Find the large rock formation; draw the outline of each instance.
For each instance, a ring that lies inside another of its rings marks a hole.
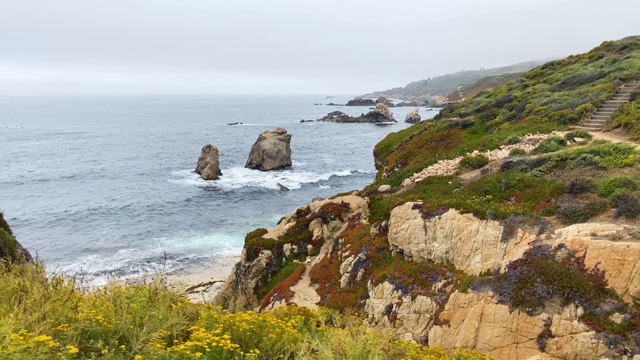
[[[431,261],[442,264],[451,263],[458,269],[470,274],[476,275],[483,272],[503,269],[507,263],[521,257],[528,247],[530,242],[536,239],[536,234],[527,232],[519,228],[505,227],[496,221],[479,219],[471,214],[463,214],[453,209],[444,211],[440,216],[424,217],[421,211],[421,203],[406,203],[393,209],[390,215],[388,241],[394,251],[404,254],[405,258],[418,262]]]
[[[348,219],[354,214],[358,214],[365,219],[367,215],[367,203],[363,198],[352,195],[348,195],[329,200],[316,201],[307,206],[299,208],[286,216],[275,226],[265,231],[258,237],[258,241],[262,241],[275,251],[264,249],[252,254],[248,253],[246,243],[241,256],[241,261],[236,266],[223,285],[214,302],[232,311],[241,311],[259,308],[262,299],[258,298],[258,289],[264,286],[284,262],[293,259],[308,256],[308,268],[313,267],[317,261],[323,258],[325,253],[331,248],[331,241],[346,228]],[[288,302],[294,302],[301,306],[308,306],[313,304],[307,300],[311,298],[318,298],[313,288],[308,282],[308,275],[304,277],[296,289],[291,290],[294,296],[289,301],[275,298],[266,303],[265,308],[273,308]],[[322,212],[325,206],[330,206],[336,204],[347,204],[341,219],[330,219]],[[292,235],[299,231],[310,234],[312,238],[292,243],[282,243],[282,239]],[[300,302],[299,298],[306,299]],[[311,243],[319,245],[314,247]]]
[[[210,144],[206,144],[202,149],[196,167],[195,172],[201,176],[205,180],[213,180],[218,179],[220,175],[222,175],[220,168],[219,159],[219,152],[216,146]]]
[[[439,321],[447,325],[436,325],[428,331],[429,345],[442,347],[447,349],[462,348],[471,348],[499,359],[527,359],[540,355],[552,359],[597,359],[608,350],[607,346],[598,339],[597,335],[578,320],[584,311],[572,305],[559,309],[554,313],[545,313],[535,316],[531,316],[519,310],[512,310],[506,305],[498,304],[491,293],[466,293],[454,292],[439,315]]]
[[[419,123],[421,120],[421,118],[418,112],[419,110],[417,109],[415,109],[411,111],[406,115],[405,120],[406,123],[413,123],[411,124]]]
[[[15,238],[8,224],[4,219],[3,213],[0,212],[0,263],[6,261],[10,262],[14,264],[19,264],[33,261],[33,260],[30,254]]]
[[[384,96],[382,94],[381,97],[380,95],[376,101],[376,104],[383,104],[388,107],[392,107],[395,105]]]
[[[367,99],[359,97],[356,98],[348,101],[345,105],[346,106],[375,106],[376,102],[375,101],[371,99]]]
[[[286,129],[279,127],[274,130],[264,131],[260,134],[257,140],[252,147],[247,161],[245,167],[265,171],[274,170],[286,168],[292,166],[290,140],[291,142],[291,134],[288,134]]]
[[[340,111],[334,111],[317,121],[344,123],[394,123],[398,122],[393,117],[393,113],[382,103],[378,103],[375,108],[366,114],[362,114],[359,116],[352,117]]]

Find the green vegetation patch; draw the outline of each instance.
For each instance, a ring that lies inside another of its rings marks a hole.
[[[556,136],[551,136],[541,141],[536,148],[532,150],[532,153],[536,154],[556,152],[561,148],[567,145],[567,141],[564,137]]]
[[[504,172],[484,176],[464,186],[454,177],[430,177],[418,183],[411,189],[399,195],[391,196],[370,196],[370,218],[372,222],[389,219],[392,208],[403,203],[411,201],[424,201],[423,211],[432,213],[437,210],[453,208],[465,213],[472,213],[476,216],[483,219],[490,218],[504,219],[512,215],[534,215],[549,206],[553,198],[565,191],[565,184],[556,180],[539,178],[526,173],[512,172]]]
[[[507,267],[506,272],[497,276],[495,290],[499,302],[524,311],[531,315],[541,312],[547,302],[555,298],[561,299],[563,305],[574,303],[581,306],[588,311],[594,311],[600,307],[604,301],[611,299],[620,300],[613,291],[607,288],[608,284],[603,271],[597,268],[587,269],[584,263],[584,256],[578,256],[563,245],[553,248],[546,246],[537,246],[527,250],[523,257],[510,263]]]
[[[489,163],[489,159],[487,156],[479,154],[481,155],[473,155],[464,157],[460,162],[459,165],[460,170],[466,171],[470,170],[479,169],[485,166]]]
[[[272,301],[275,296],[278,300],[290,300],[294,294],[290,291],[290,287],[296,284],[301,278],[306,268],[304,264],[296,262],[289,262],[277,271],[278,272],[270,278],[268,282],[261,288],[256,291],[256,295],[258,299],[262,299],[261,304],[261,308],[266,308]]]
[[[640,97],[638,96],[640,93],[640,88],[631,96],[635,99],[626,104],[615,112],[613,116],[613,120],[609,126],[610,129],[622,128],[626,130],[631,138],[635,140],[640,140]]]

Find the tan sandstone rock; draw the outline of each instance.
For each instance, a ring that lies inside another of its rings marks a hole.
[[[408,295],[403,296],[401,292],[396,290],[393,285],[386,281],[374,286],[370,281],[368,285],[369,299],[366,301],[364,310],[368,315],[368,321],[370,326],[383,329],[393,328],[397,335],[416,341],[425,341],[429,330],[433,324],[433,318],[438,306],[434,301],[427,297],[419,295],[413,299]]]
[[[605,271],[605,276],[610,287],[624,299],[628,304],[640,303],[640,242],[604,240],[600,238],[623,232],[625,228],[621,225],[601,223],[586,223],[573,225],[556,231],[556,242],[565,244],[580,255],[586,254],[585,264],[589,269],[596,266]]]
[[[406,203],[393,209],[390,217],[388,238],[391,249],[403,253],[406,258],[417,262],[430,261],[443,264],[450,263],[466,273],[476,275],[488,270],[494,270],[503,269],[509,262],[521,257],[528,247],[530,242],[536,239],[535,235],[519,229],[509,238],[503,237],[504,228],[499,222],[491,220],[481,220],[470,214],[462,214],[456,210],[452,209],[441,215],[428,219],[423,219],[422,214],[418,209],[414,209],[414,204],[420,203]]]
[[[451,296],[439,316],[440,320],[449,324],[434,326],[429,332],[429,345],[440,346],[448,349],[461,348],[471,348],[499,359],[528,359],[537,356],[541,359],[591,360],[596,359],[607,351],[607,347],[597,340],[595,333],[588,330],[586,326],[578,322],[578,310],[572,305],[566,307],[558,314],[543,314],[532,317],[518,310],[510,310],[507,305],[498,304],[490,293],[473,293],[465,294],[456,291]],[[542,355],[537,342],[538,337],[545,328],[545,322],[552,335],[546,341],[545,353],[548,357]]]

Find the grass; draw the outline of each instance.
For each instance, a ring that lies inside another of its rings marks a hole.
[[[261,303],[261,307],[264,308],[271,302],[274,297],[280,300],[284,300],[288,301],[292,298],[292,294],[290,294],[289,288],[298,282],[304,273],[305,269],[305,265],[297,262],[289,262],[277,271],[278,272],[270,278],[266,285],[256,291],[257,297],[258,299],[262,299]]]
[[[264,359],[349,359],[357,358],[378,359],[489,359],[483,355],[463,350],[448,353],[441,349],[424,347],[411,343],[395,340],[392,334],[379,332],[367,328],[361,319],[324,309],[313,310],[291,306],[264,313],[248,312],[230,313],[218,307],[191,303],[167,287],[160,278],[147,284],[123,286],[114,283],[90,293],[77,291],[74,279],[61,276],[47,277],[42,266],[34,264],[8,266],[0,274],[0,358],[8,360],[89,359],[119,360],[146,359],[209,359],[213,360]]]
[[[619,79],[626,81],[640,79],[640,36],[635,36],[612,42],[606,42],[586,53],[550,62],[535,69],[514,80],[492,90],[483,92],[462,102],[445,108],[436,116],[435,120],[416,125],[399,132],[390,134],[378,144],[374,150],[376,168],[380,171],[372,188],[382,184],[399,185],[403,179],[442,159],[450,159],[464,155],[473,150],[483,151],[497,148],[507,140],[530,133],[548,133],[554,130],[565,130],[570,125],[574,125],[617,91],[613,81]],[[632,104],[619,112],[617,126],[636,126],[639,110]],[[640,126],[638,126],[636,132],[640,135]]]
[[[477,217],[485,219],[489,217],[503,219],[515,214],[528,215],[533,215],[545,208],[545,204],[564,191],[565,187],[561,182],[551,179],[538,178],[530,174],[515,172],[505,172],[484,176],[473,182],[464,186],[454,177],[430,177],[420,182],[413,188],[397,196],[371,196],[370,201],[370,221],[388,220],[392,208],[405,202],[414,201],[424,201],[424,212],[431,212],[441,209],[454,208],[464,213],[472,213]]]

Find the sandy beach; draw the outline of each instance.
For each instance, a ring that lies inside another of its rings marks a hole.
[[[232,256],[223,258],[209,264],[190,268],[166,275],[166,279],[170,285],[179,291],[184,293],[191,300],[197,302],[211,302],[217,291],[222,285],[224,281],[231,273],[234,266],[240,260],[240,256]]]

